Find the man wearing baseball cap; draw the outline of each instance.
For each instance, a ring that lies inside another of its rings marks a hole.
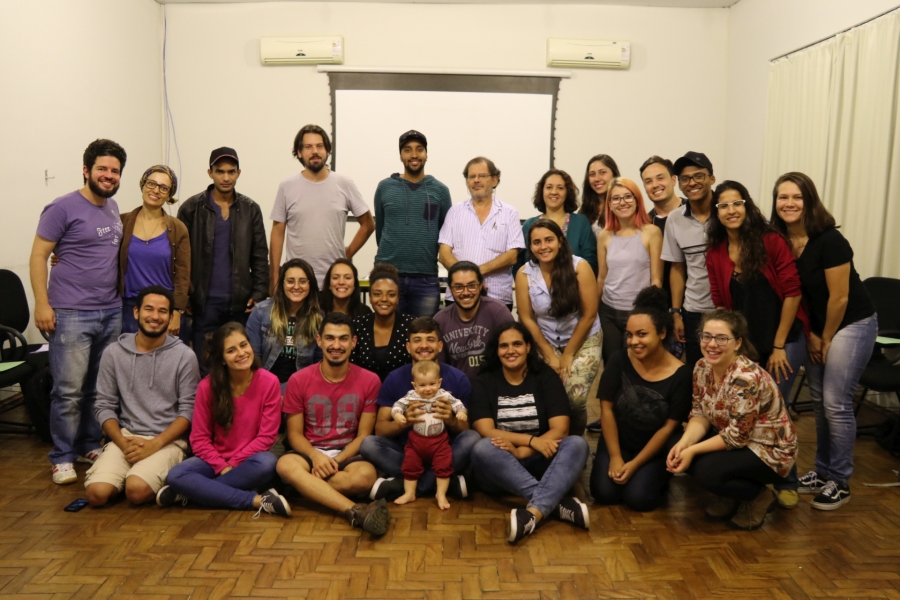
[[[400,160],[404,166],[404,173],[395,173],[380,182],[375,193],[375,211],[377,251],[375,262],[390,263],[398,269],[400,276],[400,290],[398,312],[418,316],[432,316],[438,311],[440,296],[438,277],[438,235],[452,203],[448,187],[424,171],[427,158],[427,139],[420,131],[410,130],[399,137]]]
[[[211,152],[208,173],[213,182],[206,190],[189,198],[178,211],[178,217],[187,226],[191,244],[191,282],[190,307],[193,318],[193,345],[203,376],[207,372],[204,358],[205,336],[229,321],[245,322],[254,305],[268,297],[269,279],[267,239],[261,209],[252,199],[235,191],[235,186],[241,172],[237,152],[230,147],[221,147]]]
[[[681,191],[688,200],[687,204],[670,212],[665,227],[662,259],[671,263],[670,288],[676,338],[685,344],[685,363],[692,368],[701,355],[697,331],[702,313],[715,308],[711,296],[706,264],[706,242],[705,225],[710,215],[712,198],[712,187],[715,182],[712,164],[704,153],[690,151],[675,162],[674,169]]]

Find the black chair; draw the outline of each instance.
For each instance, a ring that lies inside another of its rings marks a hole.
[[[900,366],[888,356],[893,350],[900,347],[900,341],[896,342],[881,341],[876,342],[872,357],[860,379],[862,392],[854,411],[858,414],[869,391],[895,394],[900,402]],[[879,323],[878,337],[900,340],[900,310],[897,303],[900,296],[900,280],[882,277],[872,277],[863,281],[875,305]],[[858,435],[873,434],[881,424],[877,424],[858,428]]]

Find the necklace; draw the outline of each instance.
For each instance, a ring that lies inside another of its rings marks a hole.
[[[333,380],[326,376],[322,367],[322,362],[320,362],[319,365],[319,369],[320,373],[325,381],[331,384],[335,384],[340,383],[346,378],[346,375],[342,378],[339,380]]]
[[[155,233],[159,225],[159,223],[165,219],[162,217],[159,218],[153,228],[149,236],[147,235],[146,230],[146,218],[142,213],[141,217],[142,231],[145,236],[145,245],[149,245],[150,241]]]

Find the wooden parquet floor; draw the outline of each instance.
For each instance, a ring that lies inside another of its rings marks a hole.
[[[619,507],[591,506],[591,531],[576,530],[563,523],[550,522],[514,548],[505,542],[505,518],[515,500],[491,499],[480,494],[441,513],[430,498],[392,509],[390,532],[378,541],[350,527],[342,517],[320,511],[293,497],[294,517],[288,520],[266,515],[254,521],[251,513],[185,508],[132,507],[123,502],[105,509],[66,513],[62,508],[83,494],[84,465],[78,465],[79,484],[62,487],[51,484],[45,446],[33,437],[0,435],[0,594],[2,598],[92,599],[109,598],[174,599],[227,597],[337,599],[350,598],[428,599],[661,598],[900,598],[900,488],[864,488],[864,481],[891,481],[897,462],[868,439],[858,441],[852,502],[834,513],[812,510],[806,497],[798,509],[774,511],[759,532],[737,532],[702,518],[703,495],[687,477],[674,479],[667,508],[641,515]],[[803,446],[799,465],[807,469],[813,461],[813,419],[808,413],[798,420]]]

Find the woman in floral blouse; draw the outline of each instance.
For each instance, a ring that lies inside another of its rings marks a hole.
[[[707,516],[714,519],[729,519],[732,525],[741,529],[759,528],[776,502],[775,494],[765,485],[783,483],[794,464],[797,451],[796,433],[776,384],[767,371],[754,362],[756,352],[748,338],[747,322],[739,313],[723,310],[706,312],[701,321],[699,336],[703,356],[694,369],[693,405],[689,422],[681,439],[668,453],[667,467],[672,473],[689,472],[704,487],[717,496],[706,510]]]

